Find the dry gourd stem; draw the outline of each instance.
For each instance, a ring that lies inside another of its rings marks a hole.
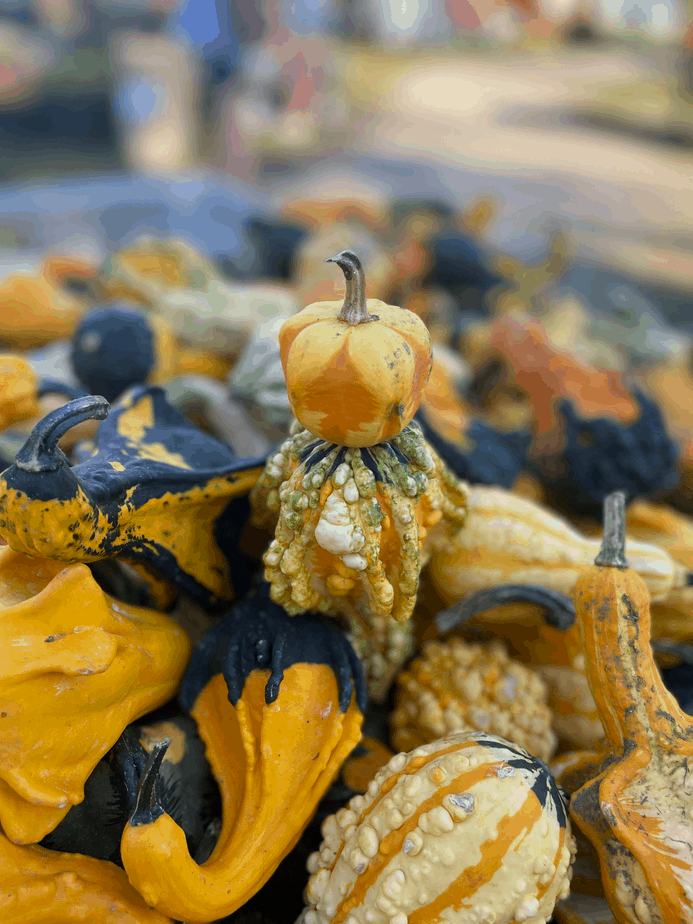
[[[628,568],[628,562],[625,556],[625,492],[617,491],[606,497],[604,501],[604,529],[601,549],[595,560],[595,565],[607,567]]]
[[[344,303],[337,318],[353,325],[375,320],[379,320],[378,316],[370,314],[367,307],[365,285],[365,275],[360,260],[353,252],[346,250],[325,261],[335,263],[342,269],[346,282],[346,291]]]

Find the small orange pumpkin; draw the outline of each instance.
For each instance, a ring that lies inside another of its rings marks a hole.
[[[343,305],[333,301],[316,302],[285,322],[279,333],[280,351],[290,402],[295,415],[307,430],[329,442],[352,447],[372,446],[395,437],[412,419],[421,401],[432,365],[431,341],[425,325],[414,313],[372,299],[366,300],[364,274],[358,258],[349,251],[344,251],[327,261],[337,263],[344,271],[347,287]]]

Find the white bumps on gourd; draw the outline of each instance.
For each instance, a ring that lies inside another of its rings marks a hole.
[[[545,761],[550,760],[556,748],[556,737],[552,729],[553,714],[547,703],[548,693],[547,686],[538,674],[509,657],[501,643],[495,642],[488,645],[469,644],[458,637],[443,641],[431,641],[425,644],[422,651],[397,678],[396,706],[389,719],[393,747],[407,750],[434,740],[444,734],[465,729],[497,734],[523,747],[531,754]]]
[[[322,847],[308,859],[307,905],[296,924],[426,924],[440,920],[450,924],[545,924],[557,900],[567,896],[575,847],[563,798],[545,765],[522,749],[496,736],[462,731],[395,757],[376,775],[365,795],[354,797],[346,807],[324,821]]]

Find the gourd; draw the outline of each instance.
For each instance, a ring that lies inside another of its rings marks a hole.
[[[552,714],[547,705],[547,687],[537,674],[509,658],[503,645],[497,642],[487,646],[471,645],[458,638],[441,641],[428,641],[420,654],[397,677],[396,707],[389,717],[392,744],[399,750],[410,750],[446,734],[466,729],[497,734],[527,750],[532,755],[548,762],[556,747],[556,738],[551,728]]]
[[[72,339],[70,361],[77,376],[91,394],[101,395],[110,401],[116,400],[128,387],[146,383],[162,383],[184,373],[194,373],[224,380],[230,366],[211,353],[181,348],[171,327],[163,318],[134,310],[126,304],[117,304],[91,310],[82,317]]]
[[[514,922],[541,924],[549,918],[556,900],[568,894],[574,846],[564,800],[545,765],[511,743],[495,736],[461,731],[395,757],[374,777],[365,796],[357,796],[322,824],[323,841],[319,850],[308,858],[307,868],[311,875],[306,891],[307,906],[297,924],[427,924],[442,920],[454,924],[475,920],[507,924]]]
[[[0,284],[0,343],[23,350],[39,347],[52,341],[70,336],[84,308],[84,302],[64,285],[64,280],[70,276],[88,280],[94,273],[94,269],[83,260],[67,257],[48,257],[39,269],[33,272],[16,272],[6,277]]]
[[[38,394],[38,378],[29,363],[19,356],[12,354],[0,354],[0,432],[13,424],[39,415]]]
[[[516,430],[504,432],[495,428],[482,419],[461,396],[453,379],[437,356],[441,346],[434,344],[432,369],[422,402],[416,417],[428,442],[457,476],[472,483],[492,484],[510,488],[526,462],[531,436],[528,430]]]
[[[486,340],[487,350],[481,348],[476,358],[478,371],[477,392],[485,379],[489,384],[487,399],[491,404],[502,390],[500,382],[523,393],[532,410],[534,433],[532,452],[546,480],[559,492],[566,505],[591,508],[599,504],[606,493],[623,485],[630,496],[648,495],[675,486],[678,480],[677,463],[678,450],[668,431],[659,405],[639,389],[629,387],[621,370],[605,370],[591,367],[570,351],[554,344],[543,326],[520,306],[505,311],[495,320]],[[528,354],[534,357],[531,367],[525,362]],[[492,406],[487,408],[493,420]]]
[[[130,881],[150,905],[175,918],[193,922],[211,922],[238,909],[267,881],[285,855],[293,848],[345,758],[359,741],[365,703],[365,688],[359,662],[344,636],[312,616],[291,617],[269,601],[266,589],[242,604],[207,634],[195,653],[181,690],[181,701],[196,720],[222,797],[222,826],[211,858],[199,865],[190,857],[184,833],[157,802],[154,783],[167,742],[155,746],[140,782],[135,808],[121,840],[121,857]]]
[[[0,906],[3,924],[114,924],[172,924],[171,919],[151,908],[130,884],[124,871],[113,863],[77,854],[61,853],[38,846],[19,846],[12,843],[0,831]]]
[[[297,419],[314,436],[339,445],[359,448],[378,444],[394,437],[409,423],[418,407],[430,372],[432,359],[430,339],[424,323],[411,312],[390,306],[378,300],[366,300],[363,272],[358,258],[349,251],[344,251],[327,262],[336,262],[345,272],[347,290],[343,305],[331,301],[314,303],[285,322],[279,334],[280,349],[290,402]]]
[[[155,240],[145,238],[115,253],[104,265],[101,280],[104,301],[123,300],[141,306],[149,316],[166,323],[177,339],[180,358],[187,372],[195,372],[190,363],[195,356],[206,357],[208,363],[215,362],[218,370],[232,362],[245,347],[249,339],[260,324],[279,317],[287,318],[298,310],[297,298],[284,286],[262,283],[230,283],[221,277],[211,261],[181,239]],[[198,361],[198,372],[204,371]]]
[[[236,460],[229,448],[198,430],[169,405],[161,388],[138,386],[123,396],[100,427],[92,457],[71,468],[57,445],[61,436],[79,421],[95,418],[103,420],[109,412],[106,400],[96,396],[78,399],[53,412],[37,424],[12,466],[0,475],[0,533],[14,550],[68,562],[91,562],[117,556],[165,577],[205,606],[214,607],[232,599],[247,584],[249,575],[236,544],[244,523],[245,495],[260,476],[262,459]]]
[[[193,719],[187,716],[170,713],[167,719],[150,724],[134,723],[127,727],[113,747],[97,765],[86,782],[84,801],[73,806],[58,826],[41,841],[41,846],[59,852],[81,854],[121,865],[120,848],[121,837],[136,800],[136,789],[150,754],[156,745],[167,739],[169,743],[159,774],[159,797],[163,806],[185,833],[191,851],[196,857],[206,850],[208,856],[214,846],[220,825],[218,791],[205,756],[205,748]]]
[[[117,602],[102,592],[85,564],[66,566],[59,562],[27,557],[6,547],[0,549],[0,646],[4,652],[0,672],[0,717],[2,721],[2,748],[0,752],[0,825],[11,841],[27,844],[39,840],[56,827],[72,806],[82,802],[86,780],[129,722],[170,700],[178,687],[190,654],[190,643],[184,631],[171,619],[154,611]]]
[[[446,537],[445,542],[438,543],[432,555],[429,570],[435,587],[443,600],[450,603],[463,597],[468,593],[500,583],[534,583],[570,596],[578,576],[588,567],[599,549],[599,541],[582,535],[564,519],[538,503],[501,488],[475,485],[468,489],[468,510],[465,528]],[[632,541],[629,545],[634,568],[645,581],[654,600],[665,601],[673,589],[685,587],[687,583],[687,569],[675,561],[664,548]]]
[[[575,588],[575,604],[583,639],[588,680],[601,717],[610,751],[599,772],[572,796],[571,815],[598,853],[606,897],[619,924],[678,924],[693,918],[693,825],[690,814],[693,785],[687,770],[693,754],[693,719],[684,713],[665,687],[656,666],[650,645],[649,595],[646,585],[626,561],[624,495],[618,492],[606,498],[604,539],[594,567],[581,576]]]
[[[411,628],[406,625],[415,605],[420,571],[436,534],[461,528],[465,514],[465,490],[427,446],[415,422],[388,443],[360,449],[325,443],[297,425],[277,454],[271,458],[251,495],[254,525],[271,528],[279,515],[274,539],[264,555],[265,577],[270,582],[272,599],[293,614],[312,609],[345,616],[360,656],[366,660],[370,695],[383,696],[394,672],[412,650]]]

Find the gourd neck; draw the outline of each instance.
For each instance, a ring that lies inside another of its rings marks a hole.
[[[337,318],[351,325],[363,323],[377,319],[377,317],[370,314],[367,308],[364,271],[359,259],[353,252],[346,250],[325,261],[335,263],[342,269],[346,282],[346,292],[344,302]]]
[[[625,555],[625,498],[621,491],[605,498],[604,533],[601,550],[594,563],[602,574],[597,583],[599,590],[596,600],[591,593],[585,607],[576,601],[580,610],[588,680],[608,738],[614,750],[638,747],[650,751],[671,749],[690,723],[664,685],[655,663],[650,643],[651,626],[648,591],[639,576],[629,568]]]

